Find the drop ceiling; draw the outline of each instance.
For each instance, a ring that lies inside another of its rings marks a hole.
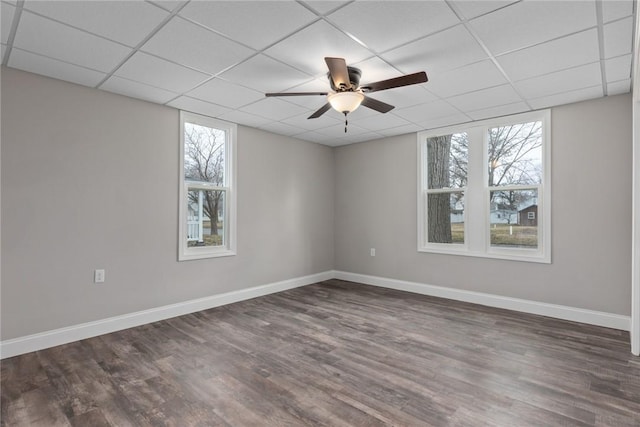
[[[313,142],[335,146],[629,92],[631,88],[635,7],[633,0],[462,1],[452,0],[404,1],[1,1],[2,63],[7,66],[209,116]],[[328,91],[324,56],[344,57],[349,65],[362,69],[362,84],[425,70],[430,79],[428,83],[375,93],[370,96],[397,107],[386,115],[361,107],[349,116],[349,131],[345,135],[342,114],[332,110],[316,120],[306,118],[327,101],[322,96],[265,98],[264,92],[303,91]]]

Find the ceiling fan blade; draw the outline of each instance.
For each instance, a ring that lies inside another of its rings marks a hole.
[[[362,90],[367,93],[395,88],[405,86],[427,82],[428,80],[426,73],[424,71],[389,79],[367,84],[360,86]]]
[[[362,105],[369,108],[382,113],[386,113],[391,110],[395,108],[395,107],[391,105],[375,99],[365,96],[361,104]]]
[[[282,93],[266,93],[265,96],[268,97],[292,96],[303,96],[320,95],[324,95],[324,96],[328,95],[328,92],[284,92]]]
[[[326,112],[331,108],[331,104],[327,103],[324,105],[310,116],[309,115],[308,119],[312,119],[317,118],[324,114]]]
[[[351,86],[348,69],[346,63],[346,61],[342,58],[325,57],[325,61],[328,67],[330,74],[332,80],[336,88],[341,88],[350,89]]]

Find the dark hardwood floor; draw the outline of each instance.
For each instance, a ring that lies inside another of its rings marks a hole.
[[[11,358],[1,362],[1,426],[289,426],[312,425],[341,426],[640,426],[640,359],[630,354],[628,333],[614,330],[341,281],[333,280]]]

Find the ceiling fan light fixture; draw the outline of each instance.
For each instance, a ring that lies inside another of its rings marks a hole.
[[[357,109],[360,105],[364,99],[364,95],[358,91],[347,91],[341,92],[332,93],[327,96],[328,101],[335,110],[341,113],[345,114],[350,113]]]

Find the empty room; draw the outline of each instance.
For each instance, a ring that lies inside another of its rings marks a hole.
[[[222,1],[186,0],[71,1],[1,0],[0,173],[0,426],[640,426],[640,94],[638,4],[633,0]]]

